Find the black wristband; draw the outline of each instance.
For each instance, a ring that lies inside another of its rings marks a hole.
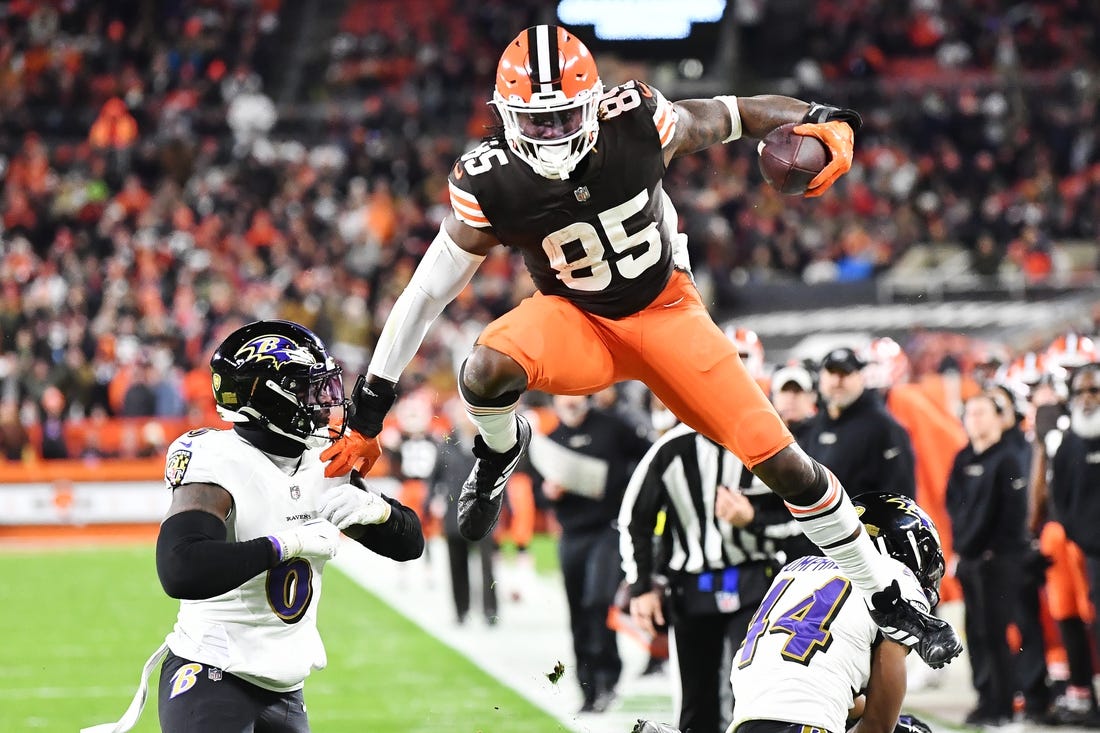
[[[211,598],[238,587],[255,576],[279,563],[276,551],[271,541],[265,537],[242,542],[226,542],[227,530],[223,521],[214,515],[202,510],[189,510],[168,517],[161,525],[156,548],[156,566],[162,586],[170,597],[184,599],[202,599]]]
[[[396,400],[396,384],[387,380],[373,375],[368,378],[360,374],[352,391],[351,407],[347,420],[347,427],[368,437],[375,437],[381,432],[385,416]]]
[[[838,120],[848,123],[854,131],[858,131],[862,125],[862,118],[856,110],[847,109],[811,102],[810,108],[802,119],[802,123],[821,123],[829,121]]]

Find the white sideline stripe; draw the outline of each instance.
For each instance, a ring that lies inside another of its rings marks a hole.
[[[498,634],[496,629],[484,631],[487,638],[473,632],[478,624],[476,586],[471,590],[474,594],[468,627],[457,627],[453,622],[453,609],[450,605],[449,591],[439,594],[448,604],[443,606],[411,602],[410,594],[401,588],[402,581],[393,580],[402,574],[405,585],[424,582],[422,560],[402,566],[372,553],[356,543],[344,539],[337,555],[329,564],[334,565],[354,582],[380,598],[431,636],[464,656],[476,666],[573,731],[590,731],[589,727],[581,727],[571,713],[575,708],[572,700],[548,681],[547,677],[534,678],[523,668],[507,665],[505,651],[483,643],[495,636],[507,647],[515,647],[513,633]],[[562,633],[564,644],[558,657],[546,663],[546,673],[552,671],[557,660],[570,665],[574,656],[568,633]],[[567,672],[558,685],[576,687],[575,679]],[[543,634],[553,631],[540,624],[529,629],[529,634]],[[430,549],[434,552],[447,551],[438,543]],[[560,620],[563,632],[568,623],[566,615]],[[516,624],[522,620],[510,618],[502,623]],[[502,597],[498,601],[503,610],[507,601]],[[558,704],[552,706],[547,700],[556,700]]]

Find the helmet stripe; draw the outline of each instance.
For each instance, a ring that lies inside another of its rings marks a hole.
[[[542,23],[528,30],[528,41],[529,49],[535,52],[532,66],[540,86],[539,91],[544,93],[553,91],[561,88],[561,74],[559,68],[558,42],[556,28],[551,33],[551,27]]]
[[[543,26],[546,28],[547,42],[547,53],[550,65],[550,75],[548,79],[551,85],[551,90],[562,90],[562,84],[563,70],[561,67],[561,57],[559,49],[559,28],[550,26]]]

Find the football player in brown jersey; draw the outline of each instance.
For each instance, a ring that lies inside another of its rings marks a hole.
[[[493,104],[503,123],[500,131],[457,160],[448,178],[452,210],[387,319],[367,372],[354,389],[350,432],[326,452],[330,475],[368,470],[380,451],[375,438],[395,397],[395,386],[435,317],[465,287],[491,248],[503,244],[521,252],[539,292],[487,326],[459,372],[460,391],[479,433],[473,448],[477,461],[458,498],[460,528],[471,541],[487,535],[498,518],[506,482],[530,439],[531,427],[515,410],[522,391],[534,389],[553,394],[590,394],[622,380],[642,380],[683,422],[728,448],[784,499],[809,538],[837,562],[876,608],[876,618],[890,636],[916,648],[927,662],[939,667],[962,651],[958,637],[947,623],[922,612],[902,598],[892,570],[875,550],[837,478],[801,450],[702,302],[689,273],[684,235],[677,231],[677,216],[661,182],[672,159],[745,136],[758,139],[784,123],[801,122],[794,132],[822,140],[832,157],[804,195],[820,196],[850,167],[859,115],[853,111],[776,95],[668,101],[659,91],[637,80],[605,91],[589,49],[565,28],[541,24],[522,31],[506,48],[498,64]]]

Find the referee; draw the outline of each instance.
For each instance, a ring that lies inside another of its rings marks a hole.
[[[665,433],[648,451],[630,479],[619,514],[620,554],[631,596],[630,609],[635,622],[649,633],[666,623],[661,594],[653,582],[654,575],[667,576],[671,595],[670,614],[673,655],[680,674],[679,730],[691,733],[720,733],[731,720],[732,701],[727,694],[733,654],[744,638],[750,621],[784,555],[820,554],[801,533],[780,499],[762,485],[753,487],[754,477],[732,453],[681,423]],[[654,532],[660,512],[666,513],[663,533],[656,538]],[[655,567],[654,557],[669,558],[664,567]]]

